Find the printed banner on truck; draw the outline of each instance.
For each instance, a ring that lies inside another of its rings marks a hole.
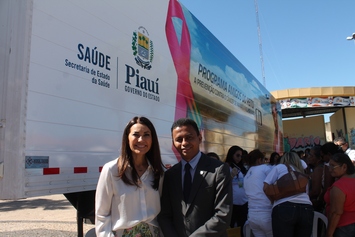
[[[28,88],[26,114],[26,126],[25,153],[22,159],[27,162],[25,168],[28,175],[32,178],[42,175],[57,175],[59,181],[63,175],[87,172],[95,181],[103,164],[119,156],[122,134],[127,122],[134,116],[145,116],[151,119],[157,130],[164,164],[173,165],[179,161],[179,157],[172,148],[170,128],[174,120],[183,117],[193,118],[201,129],[203,140],[201,147],[202,152],[216,152],[223,160],[230,146],[237,145],[248,151],[258,148],[267,154],[283,150],[281,111],[280,105],[256,78],[193,15],[176,0],[156,2],[114,1],[110,0],[102,2],[76,0],[64,2],[60,1],[54,3],[49,1],[33,0],[32,20],[27,23],[32,30],[26,31],[31,40],[28,75]],[[40,166],[33,166],[29,157],[47,157],[45,161],[34,159]],[[31,190],[31,180],[27,189]]]

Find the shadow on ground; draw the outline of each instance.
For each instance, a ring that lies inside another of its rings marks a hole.
[[[0,235],[2,237],[15,237],[13,236],[20,237],[29,237],[27,236],[40,237],[77,237],[77,233],[75,232],[64,231],[56,230],[38,229],[33,230],[14,231],[8,232],[1,232]]]
[[[28,209],[43,208],[43,210],[49,210],[66,209],[73,208],[68,200],[54,200],[43,198],[39,198],[37,199],[24,199],[13,201],[4,201],[0,202],[0,211],[11,211],[21,209]]]

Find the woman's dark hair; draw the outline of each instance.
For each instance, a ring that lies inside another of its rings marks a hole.
[[[220,157],[218,156],[219,155],[214,152],[208,152],[206,155],[212,158],[214,158],[218,160],[220,160]]]
[[[321,159],[321,146],[319,145],[315,145],[317,146],[313,146],[310,150],[310,151],[313,150],[315,155],[318,159]]]
[[[343,153],[335,153],[330,159],[337,163],[337,164],[341,165],[346,164],[347,166],[346,174],[350,175],[355,173],[355,167],[352,162],[348,155]]]
[[[278,154],[280,153],[274,152],[273,153],[272,152],[270,156],[270,160],[269,164],[272,165],[274,165],[279,164],[280,158],[281,156]],[[280,157],[278,159],[275,159],[276,156]]]
[[[233,158],[234,154],[238,151],[241,151],[243,155],[243,149],[241,147],[237,146],[231,146],[228,151],[226,158],[226,161],[225,161],[230,167],[235,168],[233,167],[239,168],[244,175],[248,172],[247,171],[243,164],[244,163],[242,157],[241,158],[240,162],[237,164],[235,164]]]
[[[177,120],[172,124],[171,131],[172,134],[173,132],[173,130],[178,127],[184,126],[188,126],[189,125],[193,127],[193,128],[196,132],[199,137],[200,133],[197,123],[193,120],[189,118],[181,118]]]
[[[121,155],[118,161],[118,175],[122,180],[125,183],[129,185],[134,185],[139,187],[139,177],[134,165],[132,155],[132,150],[130,149],[128,136],[130,132],[131,127],[136,124],[140,124],[144,125],[148,127],[151,133],[152,139],[152,145],[146,156],[149,162],[153,169],[154,174],[154,178],[152,186],[156,191],[158,189],[159,185],[160,178],[164,173],[160,150],[159,145],[158,137],[154,126],[150,120],[145,117],[138,117],[136,116],[129,121],[124,130],[122,138]],[[125,173],[129,164],[132,168],[132,179],[126,176]]]
[[[245,163],[243,164],[248,164],[248,151],[247,151],[244,149],[243,148],[242,155],[242,161]]]
[[[264,154],[258,149],[256,149],[252,151],[248,154],[248,163],[250,167],[256,165],[258,159],[260,159],[264,160],[265,158]]]
[[[306,153],[302,150],[300,150],[296,152],[300,158],[301,160],[304,155]]]

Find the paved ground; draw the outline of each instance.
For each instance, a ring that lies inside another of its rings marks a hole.
[[[21,237],[28,236],[35,237],[39,236],[58,237],[77,237],[76,210],[63,195],[53,195],[51,196],[44,196],[19,200],[18,201],[0,200],[0,237]],[[84,234],[95,226],[91,224],[84,224]]]

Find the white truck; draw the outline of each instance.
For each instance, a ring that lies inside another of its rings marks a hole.
[[[145,116],[152,120],[157,130],[164,164],[169,167],[181,159],[172,151],[170,128],[173,121],[181,117],[191,117],[199,124],[203,135],[202,152],[214,151],[223,158],[231,145],[238,145],[249,151],[256,148],[269,153],[282,150],[282,135],[281,110],[273,97],[245,67],[183,6],[176,0],[147,1],[85,0],[23,0],[19,1],[1,0],[0,8],[0,199],[15,199],[53,194],[65,194],[68,199],[78,210],[78,216],[85,217],[93,214],[95,188],[102,166],[119,155],[122,132],[127,122],[136,115]]]

